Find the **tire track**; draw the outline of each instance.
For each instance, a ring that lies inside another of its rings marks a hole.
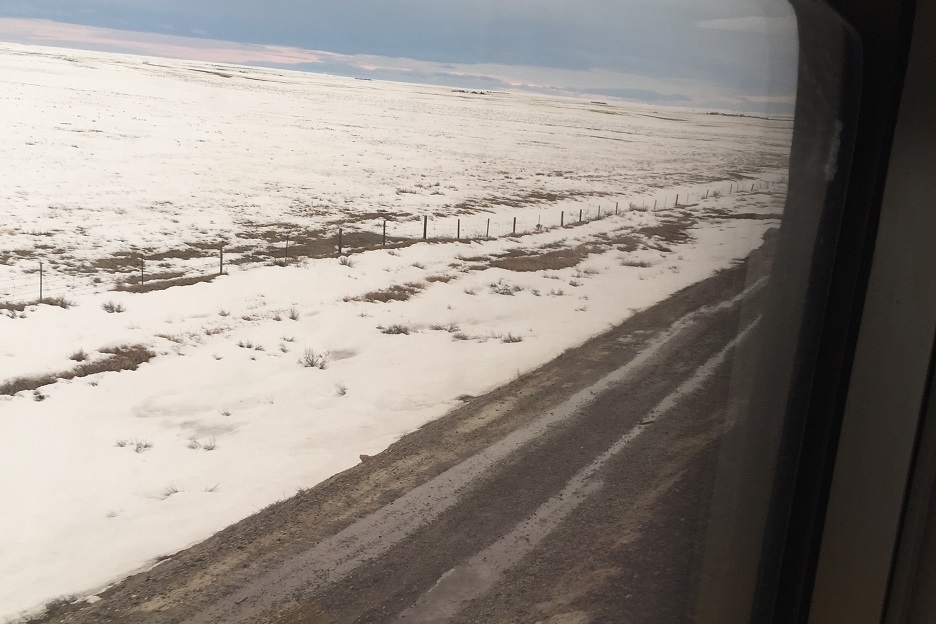
[[[748,336],[758,323],[759,319],[750,324],[696,370],[692,376],[656,405],[645,418],[616,441],[612,446],[575,475],[558,494],[544,503],[530,516],[526,518],[493,544],[471,557],[468,562],[446,572],[427,593],[400,615],[399,619],[418,624],[431,624],[444,621],[454,616],[464,604],[485,594],[499,581],[505,571],[516,565],[522,558],[532,551],[590,495],[598,491],[602,485],[598,474],[605,464],[619,453],[650,426],[665,415],[685,396],[697,390],[714,375],[718,367],[724,363],[729,352]]]
[[[253,622],[284,604],[292,603],[295,596],[308,596],[342,579],[363,564],[380,557],[418,530],[433,522],[459,502],[463,496],[491,474],[498,465],[585,409],[599,396],[625,381],[652,362],[664,348],[702,321],[734,308],[744,299],[758,292],[766,282],[763,278],[733,297],[717,304],[700,308],[683,316],[655,338],[626,365],[606,375],[596,383],[576,393],[559,406],[411,491],[291,559],[186,621],[192,624]]]

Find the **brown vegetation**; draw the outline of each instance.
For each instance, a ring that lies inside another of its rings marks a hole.
[[[103,348],[98,351],[107,356],[94,361],[83,361],[68,371],[25,377],[15,378],[0,385],[0,395],[13,395],[24,390],[35,390],[43,386],[54,383],[60,379],[70,379],[83,377],[102,372],[109,372],[127,370],[136,370],[140,364],[147,362],[155,356],[154,352],[144,345],[126,345],[115,347]]]
[[[344,299],[344,301],[360,301],[373,303],[377,302],[386,303],[392,301],[403,301],[407,300],[425,288],[424,284],[413,282],[401,285],[395,285],[385,289],[369,292],[357,297],[349,297]]]

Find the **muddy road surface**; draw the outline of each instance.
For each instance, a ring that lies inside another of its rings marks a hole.
[[[69,606],[47,619],[51,622],[144,624],[413,622],[588,624],[638,622],[642,624],[691,622],[720,442],[744,393],[737,357],[757,337],[771,236],[766,244],[742,263],[690,287],[539,368],[419,429],[356,467],[266,509],[102,593],[96,604]]]

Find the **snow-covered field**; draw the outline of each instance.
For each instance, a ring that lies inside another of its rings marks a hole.
[[[446,88],[374,82],[288,72],[0,44],[0,307],[38,298],[38,262],[43,261],[44,296],[65,296],[71,308],[30,304],[0,315],[0,381],[69,371],[79,350],[95,361],[104,347],[144,345],[157,355],[134,371],[95,373],[0,398],[0,620],[64,594],[82,595],[207,536],[246,515],[354,464],[458,404],[461,396],[481,394],[747,255],[778,220],[764,217],[782,212],[791,122],[520,94],[464,94]],[[478,236],[491,220],[491,238],[358,250],[347,258],[297,258],[285,267],[269,263],[287,234],[301,241],[332,236],[337,228],[377,233],[386,219],[391,237],[420,237],[423,215],[431,216],[429,236],[450,236]],[[112,291],[118,283],[131,283],[141,255],[157,273],[200,275],[216,270],[219,244],[229,247],[227,274],[209,282],[143,293]],[[326,354],[325,368],[303,366],[306,353]],[[381,302],[393,286],[409,298]],[[522,236],[508,236],[516,216]],[[105,312],[104,303],[121,306],[124,312]],[[410,333],[384,333],[396,324]]]

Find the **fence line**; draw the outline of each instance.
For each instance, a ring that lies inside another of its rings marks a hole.
[[[420,242],[440,241],[444,242],[482,240],[520,236],[563,228],[570,228],[634,211],[653,212],[688,207],[691,203],[720,195],[772,190],[777,182],[759,181],[740,187],[740,183],[729,183],[726,191],[723,186],[694,193],[678,193],[670,204],[671,195],[665,195],[662,201],[645,199],[639,204],[630,201],[625,207],[620,200],[612,200],[592,208],[580,208],[577,212],[562,210],[552,216],[549,222],[544,222],[542,212],[538,213],[535,220],[519,220],[515,217],[459,216],[435,218],[426,215],[406,221],[380,220],[368,225],[334,226],[332,234],[300,242],[293,233],[285,232],[281,242],[246,250],[243,246],[219,244],[214,253],[182,266],[149,268],[162,261],[139,256],[122,271],[114,271],[120,283],[112,290],[145,291],[148,280],[152,289],[170,286],[175,282],[206,280],[223,273],[230,264],[257,264],[271,261],[284,266],[303,258],[323,258],[375,249],[398,247]],[[24,276],[0,279],[0,308],[54,300],[62,297],[105,291],[98,282],[75,287],[76,275],[50,274],[39,260],[35,276],[31,281]]]

